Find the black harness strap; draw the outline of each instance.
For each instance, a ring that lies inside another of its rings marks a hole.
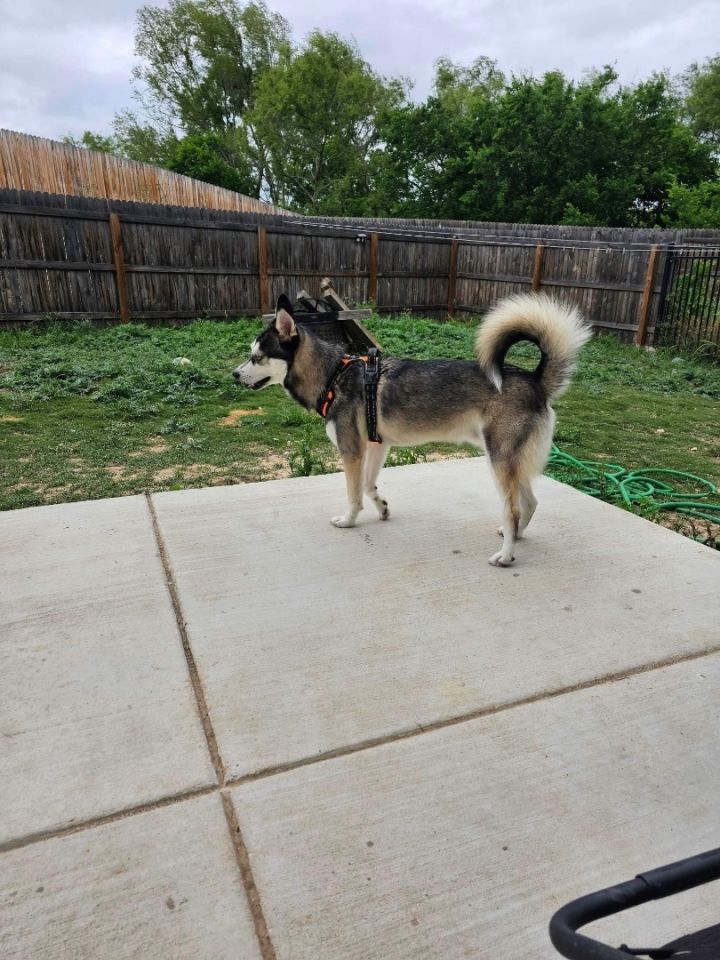
[[[316,410],[325,419],[336,397],[335,384],[339,377],[351,366],[361,362],[364,366],[364,382],[368,439],[372,442],[381,443],[382,441],[377,432],[377,389],[380,373],[380,355],[377,348],[369,348],[367,355],[359,356],[343,355],[326,385],[316,405]]]
[[[368,439],[372,442],[381,443],[382,441],[377,432],[377,390],[380,372],[380,356],[377,348],[371,347],[368,351],[367,359],[362,358],[365,364],[364,377]]]

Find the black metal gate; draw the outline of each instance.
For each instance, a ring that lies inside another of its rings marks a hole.
[[[669,246],[667,253],[661,289],[655,337],[655,344],[691,348],[706,345],[720,349],[720,248],[677,248]]]

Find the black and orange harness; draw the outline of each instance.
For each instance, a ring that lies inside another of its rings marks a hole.
[[[364,367],[364,380],[367,428],[369,441],[377,443],[383,442],[377,432],[377,389],[380,372],[380,355],[378,349],[373,347],[368,350],[367,355],[346,355],[342,356],[335,370],[326,385],[316,405],[317,412],[325,419],[336,397],[335,385],[338,379],[349,367],[358,363],[362,363]]]

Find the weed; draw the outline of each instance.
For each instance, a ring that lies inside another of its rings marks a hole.
[[[173,417],[160,427],[158,431],[161,434],[165,435],[188,432],[192,428],[192,424],[190,422],[180,421]]]
[[[304,412],[300,407],[293,407],[280,419],[280,424],[285,427],[296,427],[305,425],[311,420],[310,416]]]
[[[403,448],[402,447],[391,449],[386,462],[387,466],[399,466],[415,464],[427,461],[427,453],[421,448],[417,448],[409,447]]]
[[[293,477],[305,477],[330,472],[326,458],[317,449],[317,445],[312,436],[307,432],[301,440],[293,442],[290,446],[288,454],[288,466]]]

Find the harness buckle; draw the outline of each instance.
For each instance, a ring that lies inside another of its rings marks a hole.
[[[367,358],[361,358],[365,360],[364,365],[364,380],[366,385],[376,383],[379,377],[379,356],[377,348],[372,347],[368,349]]]

